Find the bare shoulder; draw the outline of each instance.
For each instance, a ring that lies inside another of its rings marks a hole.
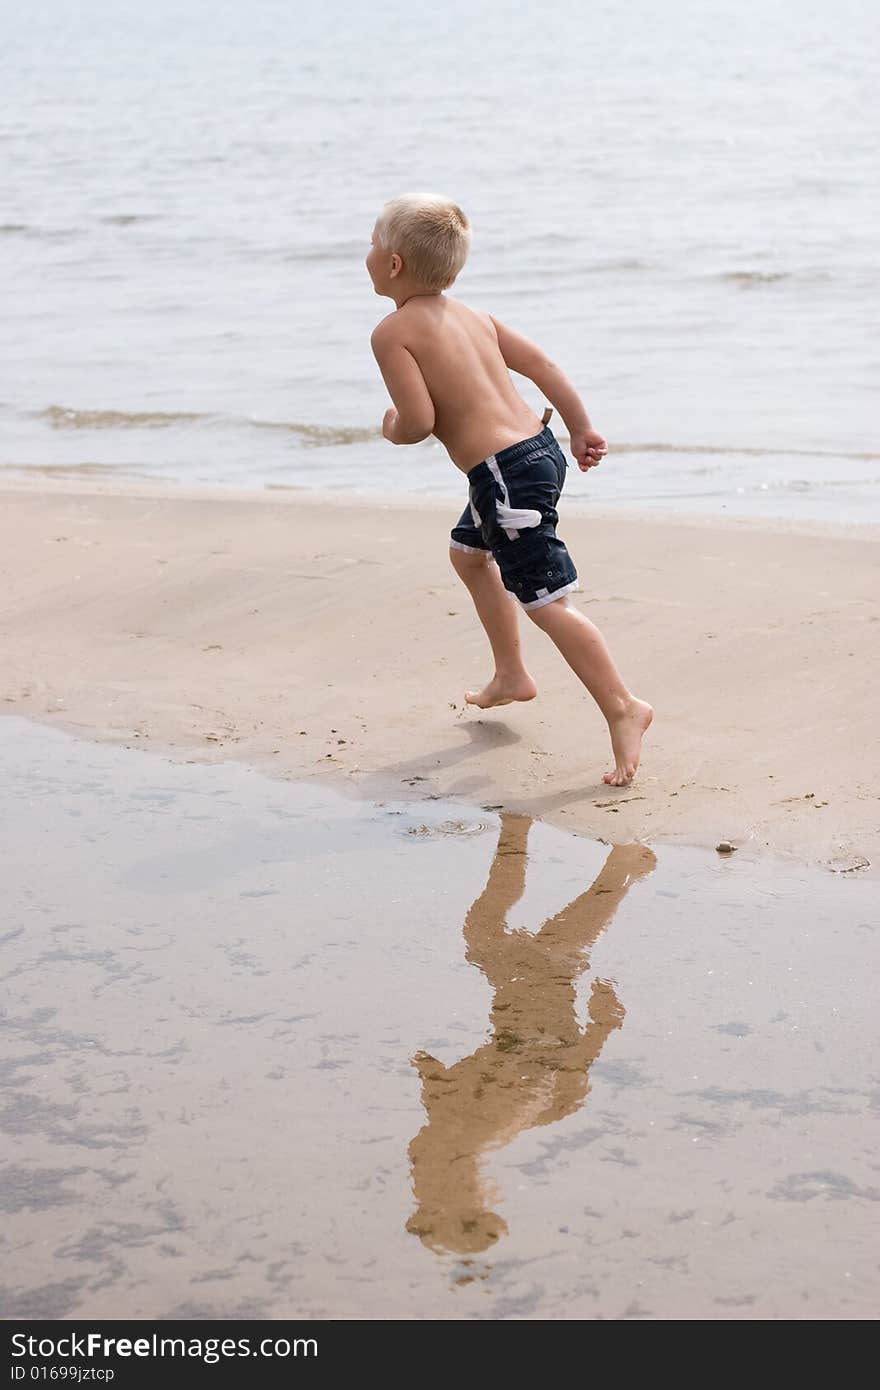
[[[371,343],[374,354],[387,354],[403,347],[419,360],[427,353],[443,347],[447,342],[460,350],[463,336],[478,346],[498,348],[498,337],[494,321],[488,313],[443,295],[414,297],[382,319],[372,332]]]
[[[374,349],[378,347],[389,346],[395,342],[400,341],[405,330],[401,318],[401,310],[394,310],[380,321],[373,330],[371,336],[371,344]]]
[[[466,304],[462,301],[453,299],[448,302],[455,306],[455,310],[465,319],[488,330],[494,338],[496,335],[495,322],[491,315],[485,310]]]

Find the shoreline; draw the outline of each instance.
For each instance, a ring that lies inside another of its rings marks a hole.
[[[43,493],[106,496],[137,496],[196,500],[280,503],[305,499],[324,506],[393,509],[400,507],[449,515],[455,511],[458,495],[433,492],[405,494],[381,491],[361,492],[303,487],[292,484],[268,484],[246,488],[231,485],[188,483],[134,474],[105,477],[55,466],[42,472],[0,474],[0,497],[7,493]],[[624,519],[651,525],[677,525],[716,529],[745,529],[820,536],[834,536],[871,541],[880,539],[880,519],[876,522],[854,522],[817,518],[750,515],[734,512],[720,516],[708,512],[642,507],[623,500],[617,503],[594,503],[585,496],[565,492],[562,526],[567,518],[618,521]],[[460,494],[463,507],[468,489],[463,487]]]
[[[871,682],[880,636],[873,598],[878,528],[712,518],[565,510],[560,525],[582,577],[573,601],[602,629],[627,684],[656,707],[639,774],[631,787],[609,789],[600,778],[609,765],[605,723],[552,646],[523,618],[524,649],[542,694],[531,703],[486,712],[463,707],[462,690],[489,677],[485,638],[446,557],[450,504],[426,497],[391,502],[282,490],[241,490],[25,479],[2,483],[4,599],[0,621],[4,711],[62,726],[80,736],[210,762],[233,758],[276,776],[319,780],[373,800],[440,795],[476,805],[502,805],[598,839],[705,846],[731,840],[742,858],[768,854],[874,877],[880,869],[880,803]]]

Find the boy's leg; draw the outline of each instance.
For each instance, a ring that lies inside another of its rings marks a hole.
[[[608,723],[615,760],[615,771],[603,775],[603,781],[611,785],[625,785],[631,780],[638,766],[642,738],[654,715],[651,706],[633,696],[624,684],[601,633],[589,619],[572,605],[566,596],[542,607],[527,610],[532,621],[548,635],[598,704]]]
[[[538,689],[522,662],[517,605],[503,585],[498,568],[489,551],[471,552],[450,547],[450,559],[453,567],[469,591],[490,643],[495,660],[495,674],[482,691],[465,693],[466,702],[484,708],[516,701],[526,701],[535,697]]]

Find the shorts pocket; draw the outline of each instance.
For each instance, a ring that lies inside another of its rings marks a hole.
[[[541,513],[542,524],[555,526],[557,519],[556,504],[559,497],[559,465],[553,452],[548,449],[532,455],[510,469],[507,480],[511,507],[522,509],[536,510]]]

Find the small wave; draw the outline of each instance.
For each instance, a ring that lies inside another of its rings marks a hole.
[[[773,479],[755,482],[735,488],[736,493],[741,495],[762,492],[795,492],[799,493],[820,492],[836,488],[853,488],[860,489],[876,487],[880,482],[879,477],[865,478],[827,478],[815,480],[797,479]]]
[[[723,272],[715,277],[725,282],[748,286],[767,283],[774,283],[791,277],[792,272],[744,270]]]
[[[381,427],[331,426],[293,422],[276,422],[249,420],[247,424],[260,429],[282,431],[296,435],[306,447],[318,447],[362,443],[382,436]]]
[[[212,418],[208,415],[186,412],[126,412],[111,410],[84,410],[52,406],[37,413],[38,418],[44,418],[53,428],[65,429],[159,428],[191,423]]]
[[[156,475],[124,465],[91,462],[63,464],[10,464],[2,466],[17,474],[65,478],[94,477],[120,477],[155,480]],[[176,482],[174,479],[163,478],[162,482]]]
[[[135,223],[153,221],[157,219],[157,214],[145,214],[122,213],[105,216],[100,219],[102,223],[110,225],[127,226]]]
[[[681,444],[654,442],[642,443],[614,443],[609,444],[609,452],[615,454],[638,453],[672,453],[681,454],[746,456],[759,458],[766,457],[808,457],[846,459],[861,461],[872,461],[880,459],[880,453],[871,451],[836,450],[792,448],[772,448],[745,446],[726,446],[703,444]]]
[[[316,448],[361,443],[381,437],[381,428],[377,426],[335,426],[304,422],[271,421],[249,418],[228,417],[212,413],[78,409],[54,405],[35,413],[37,418],[47,421],[52,428],[77,430],[150,429],[206,424],[284,432],[298,437],[304,446]]]
[[[606,260],[587,265],[581,268],[589,272],[624,271],[640,271],[652,269],[654,265],[649,261],[635,257],[621,257]]]
[[[789,280],[808,285],[818,284],[832,280],[837,272],[815,265],[806,265],[790,270],[764,270],[752,268],[710,272],[704,277],[711,280],[747,288]]]
[[[10,222],[0,224],[0,235],[20,235],[37,240],[58,242],[71,240],[80,235],[80,229],[70,227],[51,228],[39,227],[28,224]]]

